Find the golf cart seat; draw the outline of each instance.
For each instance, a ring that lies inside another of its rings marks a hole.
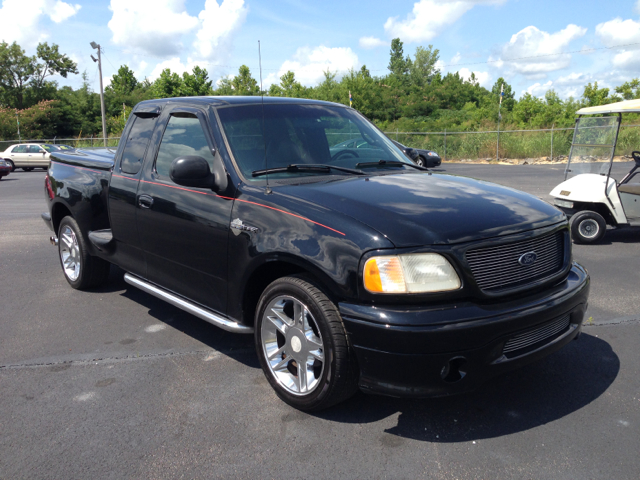
[[[623,183],[618,186],[618,191],[622,193],[626,193],[636,195],[640,195],[640,174],[636,174],[632,176],[627,181],[623,180]],[[636,164],[634,170],[640,166],[640,151],[633,151],[632,156]]]

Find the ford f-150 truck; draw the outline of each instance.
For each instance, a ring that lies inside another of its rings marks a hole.
[[[341,105],[311,100],[250,97],[195,97],[145,101],[134,107],[117,150],[54,152],[44,185],[48,212],[41,215],[54,233],[64,277],[74,289],[90,289],[107,281],[111,263],[124,269],[126,282],[226,330],[254,334],[256,351],[265,374],[280,399],[303,411],[323,409],[346,399],[358,390],[395,396],[437,396],[465,392],[491,377],[552,353],[579,336],[590,290],[588,273],[572,259],[568,222],[563,212],[531,195],[486,182],[432,172],[413,163],[384,135],[355,110]],[[370,148],[358,150],[338,147],[350,138],[365,138]]]

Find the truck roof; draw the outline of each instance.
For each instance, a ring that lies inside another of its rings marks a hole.
[[[177,97],[148,100],[138,103],[139,106],[150,104],[156,105],[161,104],[177,103],[194,104],[205,104],[214,106],[243,105],[260,104],[264,101],[264,104],[310,104],[338,106],[349,108],[342,104],[318,100],[282,97],[258,96],[194,96],[192,97]]]

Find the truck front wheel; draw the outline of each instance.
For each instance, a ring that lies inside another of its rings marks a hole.
[[[348,398],[357,391],[357,367],[353,351],[349,346],[339,312],[333,302],[321,291],[303,278],[285,277],[274,281],[264,291],[258,303],[255,325],[255,343],[260,362],[267,379],[279,397],[294,408],[309,411],[325,409]]]
[[[86,243],[77,222],[71,216],[65,216],[60,223],[58,236],[59,238],[58,246],[61,265],[67,281],[73,288],[81,290],[100,286],[105,283],[108,278],[110,267],[110,263],[100,258],[89,255]]]
[[[571,217],[570,223],[571,227],[571,234],[574,242],[588,244],[596,243],[603,237],[606,232],[606,223],[603,217],[599,214],[593,211],[581,211]]]

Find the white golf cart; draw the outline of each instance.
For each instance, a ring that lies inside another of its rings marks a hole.
[[[581,109],[576,112],[579,116],[576,123],[569,159],[565,172],[565,180],[551,191],[555,205],[564,211],[570,218],[572,239],[577,243],[596,243],[604,236],[607,224],[616,227],[640,226],[640,171],[636,172],[640,165],[640,152],[636,151],[632,153],[635,164],[631,170],[619,183],[610,176],[621,120],[622,113],[640,112],[640,100],[632,100]],[[591,115],[606,115],[599,117],[588,117]]]

